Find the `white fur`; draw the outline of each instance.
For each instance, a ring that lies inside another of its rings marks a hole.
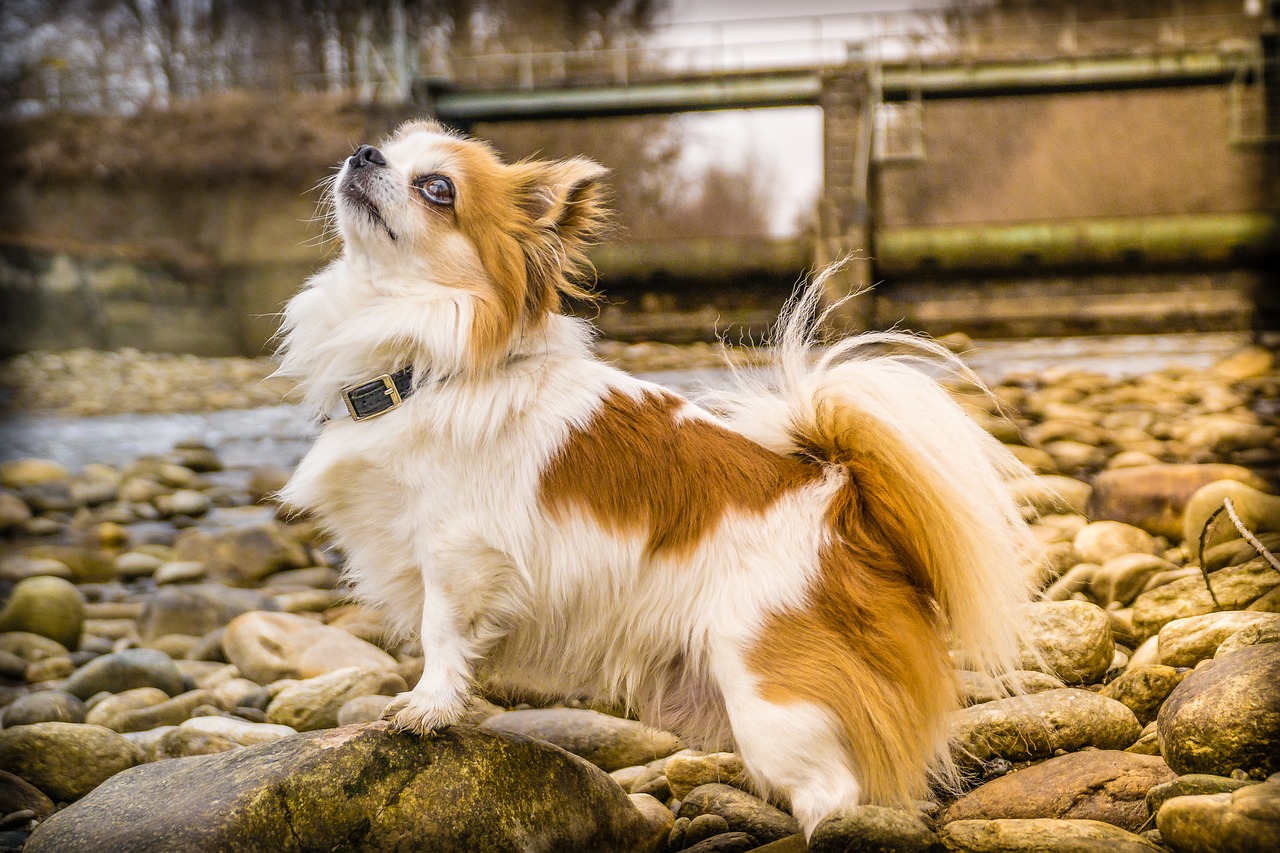
[[[519,689],[626,702],[647,720],[709,747],[736,747],[764,786],[790,799],[806,834],[832,809],[859,802],[860,784],[844,760],[838,728],[825,709],[806,703],[778,705],[763,699],[743,656],[769,614],[804,607],[827,531],[824,510],[844,481],[838,470],[784,496],[761,516],[729,512],[680,564],[645,556],[645,536],[612,533],[584,514],[551,519],[539,506],[539,480],[574,428],[584,427],[612,391],[637,396],[652,387],[593,359],[586,324],[557,314],[521,326],[504,363],[481,374],[466,368],[473,294],[440,282],[475,262],[466,246],[450,248],[448,276],[420,254],[432,231],[395,206],[403,203],[392,187],[383,201],[395,241],[339,202],[346,252],[291,301],[285,314],[283,372],[299,379],[307,404],[319,415],[335,409],[341,388],[412,363],[421,385],[397,410],[367,422],[329,421],[282,494],[287,503],[317,512],[347,554],[346,574],[361,599],[384,609],[398,629],[423,640],[424,677],[396,703],[396,725],[423,731],[458,720],[478,671]],[[955,631],[977,661],[993,669],[1009,668],[1014,607],[1025,597],[1016,511],[999,483],[1005,460],[929,378],[893,359],[809,364],[800,319],[793,322],[773,388],[750,383],[719,398],[715,415],[690,404],[681,417],[711,418],[779,452],[791,451],[788,427],[824,387],[834,385],[901,433],[947,473],[942,490],[967,502],[972,531],[958,546],[974,551],[972,579],[951,579],[945,603]],[[419,132],[385,150],[395,183],[412,170],[394,171],[399,160],[431,161],[433,134]]]

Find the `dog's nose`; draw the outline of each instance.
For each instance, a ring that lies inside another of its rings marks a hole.
[[[349,163],[352,168],[360,168],[371,164],[379,166],[387,166],[385,158],[377,148],[369,145],[361,145],[349,159]]]

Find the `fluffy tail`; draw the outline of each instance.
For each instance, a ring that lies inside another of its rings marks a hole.
[[[774,334],[775,360],[763,378],[738,370],[734,389],[714,395],[709,404],[735,429],[776,452],[843,466],[848,469],[862,525],[891,541],[883,543],[900,556],[911,581],[935,599],[960,664],[995,676],[1016,669],[1020,658],[1019,628],[1034,580],[1030,564],[1037,547],[1010,492],[1009,482],[1031,474],[1015,457],[971,419],[931,374],[947,369],[985,387],[960,360],[934,341],[898,332],[867,333],[843,339],[823,351],[815,346],[814,333],[830,313],[818,310],[825,280],[839,269],[838,264],[826,270],[789,302]]]

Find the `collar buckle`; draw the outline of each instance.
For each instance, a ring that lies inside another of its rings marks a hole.
[[[397,408],[404,400],[392,374],[383,374],[368,382],[355,386],[348,386],[342,389],[341,395],[351,417],[355,421],[369,420]]]

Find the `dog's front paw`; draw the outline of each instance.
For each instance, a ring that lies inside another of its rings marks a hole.
[[[465,697],[460,697],[448,702],[441,702],[434,698],[414,691],[408,691],[400,694],[388,704],[382,715],[383,719],[389,721],[394,729],[425,735],[440,728],[458,723],[468,708]]]

